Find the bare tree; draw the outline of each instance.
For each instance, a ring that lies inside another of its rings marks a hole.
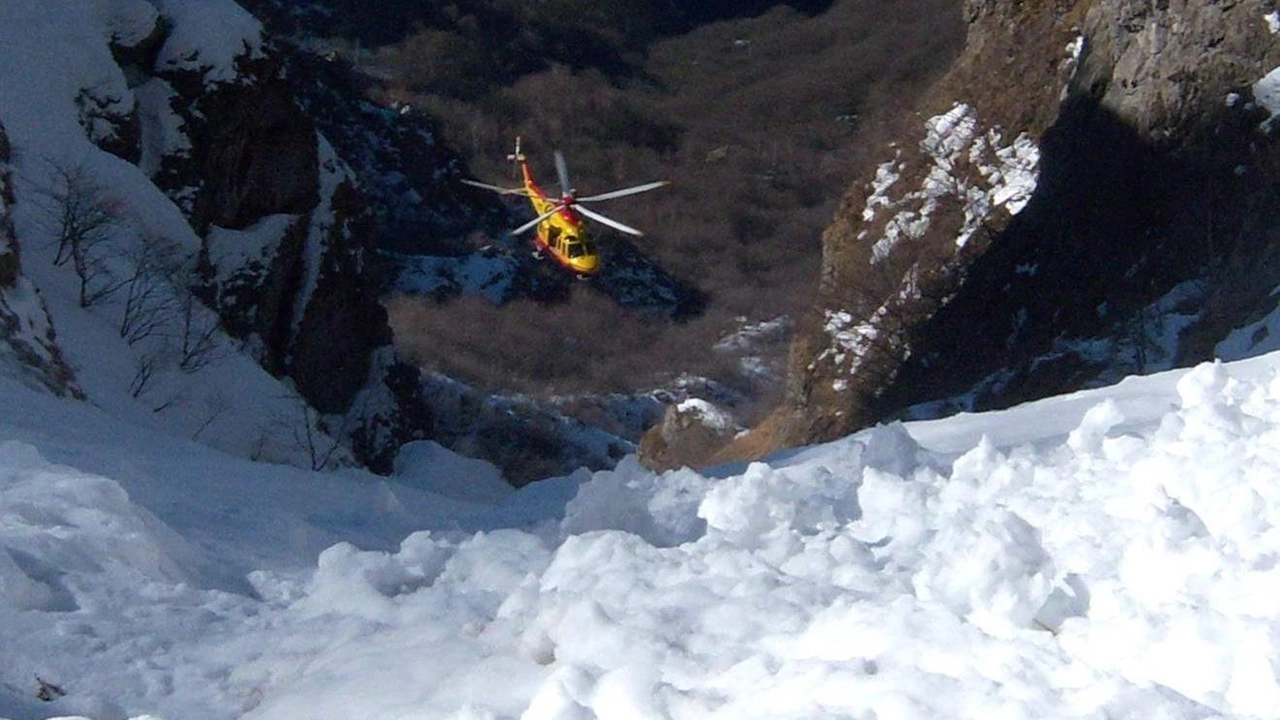
[[[131,397],[137,398],[147,389],[159,368],[164,355],[163,349],[157,348],[147,351],[135,359],[135,375],[131,380],[129,390]]]
[[[191,440],[198,440],[201,434],[223,415],[231,409],[231,403],[221,392],[215,391],[214,393],[205,397],[204,402],[205,417],[198,428],[192,433]]]
[[[342,427],[335,432],[331,432],[324,417],[313,408],[307,400],[297,393],[291,393],[286,397],[297,405],[300,422],[294,421],[289,423],[295,447],[305,453],[309,461],[311,469],[317,471],[335,467],[337,458],[344,449],[340,439],[345,435],[348,429],[349,418],[344,418]]]
[[[94,180],[83,166],[53,163],[54,185],[41,191],[52,204],[48,207],[58,244],[54,260],[54,266],[62,266],[70,262],[79,279],[79,305],[86,308],[119,289],[120,284],[113,281],[102,257],[102,245],[111,239],[113,230],[120,222],[103,188]]]
[[[191,293],[184,289],[178,301],[177,326],[177,337],[178,365],[181,370],[189,374],[218,361],[221,357],[219,338],[220,324],[215,314],[207,308]]]
[[[121,282],[124,293],[124,304],[119,329],[120,336],[132,345],[144,339],[163,332],[175,318],[181,301],[174,295],[187,293],[186,288],[176,287],[174,279],[180,275],[182,263],[177,244],[165,238],[145,237],[126,258],[130,268],[129,275]]]

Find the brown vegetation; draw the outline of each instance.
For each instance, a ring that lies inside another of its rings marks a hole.
[[[798,316],[812,304],[817,285],[822,235],[851,179],[887,156],[888,124],[949,63],[962,41],[960,5],[956,0],[923,0],[889,5],[842,0],[814,18],[781,6],[758,18],[714,23],[649,46],[642,72],[630,79],[602,71],[558,65],[497,88],[462,87],[476,54],[448,49],[461,40],[430,29],[377,53],[379,66],[405,70],[386,87],[384,101],[412,102],[440,117],[448,143],[465,156],[475,176],[494,182],[511,176],[504,158],[515,135],[522,135],[538,174],[552,184],[551,149],[563,149],[579,192],[586,193],[659,178],[673,180],[672,188],[611,203],[610,214],[649,233],[640,246],[664,268],[708,294],[704,316],[682,324],[631,314],[588,292],[574,292],[568,304],[548,307],[518,302],[497,310],[473,299],[436,306],[403,298],[390,302],[398,342],[428,362],[483,383],[516,388],[561,387],[566,381],[581,389],[636,389],[664,372],[714,372],[711,345],[741,317],[765,319],[785,314]],[[429,83],[410,71],[433,68]]]
[[[621,310],[606,298],[583,287],[574,289],[570,302],[542,304],[523,299],[498,307],[479,297],[463,296],[442,304],[423,298],[400,296],[388,299],[389,319],[402,350],[423,366],[478,385],[482,389],[533,393],[618,392],[651,387],[670,379],[673,374],[693,368],[712,375],[726,373],[722,359],[711,352],[704,341],[708,337],[719,337],[723,330],[706,318],[694,319],[675,332],[664,320],[643,313]]]

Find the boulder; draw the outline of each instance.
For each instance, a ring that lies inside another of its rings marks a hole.
[[[742,429],[728,413],[706,401],[698,399],[689,399],[668,407],[661,422],[645,433],[639,444],[637,452],[640,462],[656,472],[683,467],[700,468],[708,464],[716,454],[725,448]]]

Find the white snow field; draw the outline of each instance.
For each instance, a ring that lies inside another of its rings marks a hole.
[[[81,310],[70,277],[51,262],[55,247],[40,200],[60,168],[85,171],[120,215],[122,240],[155,235],[192,251],[201,244],[180,211],[146,176],[164,154],[182,152],[188,142],[167,103],[174,89],[156,79],[135,88],[111,57],[107,41],[149,32],[159,11],[175,23],[162,62],[202,70],[207,83],[223,82],[237,53],[260,51],[260,27],[230,0],[0,0],[0,118],[13,145],[14,215],[27,280],[38,289],[88,403],[54,398],[0,371],[0,719],[184,720],[939,720],[1269,718],[1280,716],[1280,355],[1157,375],[1000,412],[878,428],[829,444],[781,454],[762,464],[654,475],[627,458],[616,470],[547,480],[512,493],[495,470],[426,442],[406,449],[387,480],[351,469],[320,473],[244,459],[253,456],[297,463],[298,400],[228,340],[221,361],[196,373],[161,372],[146,392],[128,392],[140,351],[118,337],[119,301]],[[82,89],[118,110],[139,109],[143,147],[141,169],[98,150],[76,104]],[[274,227],[270,218],[241,240],[265,240]],[[1264,102],[1279,81],[1270,72],[1256,89]],[[27,320],[44,314],[29,292]]]
[[[617,470],[549,480],[499,498],[491,469],[449,458],[436,446],[407,453],[399,465],[405,484],[349,470],[326,474],[246,461],[179,438],[133,428],[90,406],[0,382],[0,718],[363,720],[824,719],[1275,718],[1280,711],[1280,567],[1280,355],[1156,375],[999,412],[878,428],[743,467],[652,474],[627,458]]]

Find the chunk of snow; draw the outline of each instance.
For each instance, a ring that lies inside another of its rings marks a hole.
[[[99,2],[92,5],[92,11],[98,24],[105,30],[112,41],[126,47],[135,47],[150,36],[154,32],[160,15],[155,6],[143,0],[113,0],[109,2]]]
[[[1218,362],[1201,364],[1183,376],[1177,383],[1177,389],[1183,408],[1201,407],[1216,402],[1221,395],[1227,384],[1227,373],[1222,363]]]
[[[459,455],[433,441],[415,441],[401,446],[394,463],[394,478],[399,483],[468,502],[495,503],[510,495],[514,488],[503,479],[500,469],[488,462]]]
[[[872,192],[866,202],[862,217],[865,222],[874,219],[877,207],[890,205],[890,201],[887,195],[887,190],[893,186],[901,177],[897,167],[897,159],[895,159],[878,165],[875,177],[872,182]]]
[[[1270,113],[1270,117],[1263,123],[1264,127],[1269,126],[1280,113],[1280,67],[1276,67],[1252,86],[1253,94],[1258,103],[1267,109]]]
[[[1081,35],[1075,38],[1066,46],[1065,50],[1070,60],[1074,62],[1078,62],[1085,45],[1085,37]]]
[[[1067,444],[1071,449],[1080,454],[1095,454],[1101,451],[1102,441],[1111,429],[1123,422],[1124,418],[1123,414],[1115,403],[1110,401],[1105,401],[1087,411],[1079,427],[1072,431],[1068,437]]]
[[[141,156],[139,166],[148,177],[155,177],[160,171],[164,158],[187,156],[191,149],[191,142],[185,131],[185,125],[170,104],[178,95],[167,82],[154,78],[135,88],[134,93],[138,102]]]
[[[217,272],[218,279],[223,282],[232,274],[242,271],[251,263],[257,263],[264,269],[269,266],[274,254],[284,236],[298,219],[296,215],[278,214],[265,217],[248,228],[237,230],[211,226],[207,238],[209,258]]]

